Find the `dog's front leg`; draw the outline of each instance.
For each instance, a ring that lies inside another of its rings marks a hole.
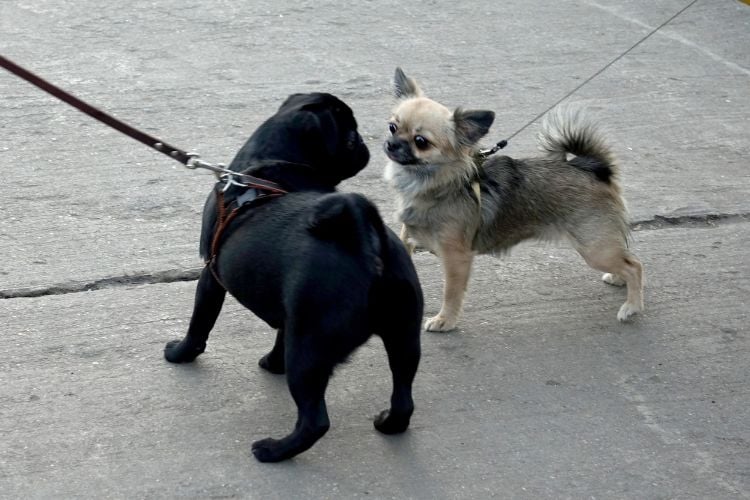
[[[420,338],[423,309],[423,300],[418,283],[404,282],[387,287],[386,308],[387,314],[381,315],[388,320],[379,332],[387,352],[393,381],[393,388],[390,408],[381,412],[374,421],[375,428],[385,434],[393,434],[403,432],[408,428],[411,416],[414,410],[414,404],[412,396],[412,385],[418,366],[421,353]]]
[[[424,327],[428,331],[448,331],[454,329],[461,311],[463,301],[467,286],[473,259],[473,253],[470,248],[460,242],[451,244],[441,245],[441,256],[443,264],[445,278],[442,307],[439,313],[434,317],[427,320]]]
[[[224,302],[226,291],[213,275],[207,265],[202,272],[197,285],[193,312],[187,334],[182,340],[174,340],[167,343],[164,350],[165,358],[169,361],[175,363],[191,362],[199,355],[204,352],[209,334],[215,323]]]

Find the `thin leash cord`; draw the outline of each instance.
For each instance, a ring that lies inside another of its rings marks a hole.
[[[199,159],[198,155],[181,150],[155,138],[129,125],[75,97],[0,55],[0,66],[15,74],[23,79],[80,110],[95,119],[166,155],[182,163],[189,168],[203,168],[213,171],[217,176],[221,174],[233,175],[235,173],[228,170],[222,165],[213,165]],[[693,0],[626,50],[586,79],[507,138],[499,142],[492,149],[480,152],[480,157],[486,157],[505,147],[511,139],[515,137],[556,106],[575,93],[594,79],[688,9],[699,1]]]
[[[700,0],[693,0],[672,16],[639,40],[624,52],[619,55],[565,95],[535,117],[506,139],[497,144],[508,142],[531,125],[548,112],[574,94],[579,90],[605,71],[610,67],[628,54],[653,35],[675,19]]]

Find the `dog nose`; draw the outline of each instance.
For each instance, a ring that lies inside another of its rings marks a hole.
[[[401,144],[397,141],[393,141],[392,139],[388,139],[387,141],[386,139],[386,150],[390,152],[396,151],[396,150],[400,149]]]

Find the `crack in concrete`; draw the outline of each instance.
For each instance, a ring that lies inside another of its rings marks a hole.
[[[0,299],[27,298],[34,298],[52,295],[58,295],[91,291],[117,287],[150,284],[165,284],[183,281],[193,281],[198,279],[202,268],[174,269],[163,271],[107,277],[91,281],[71,281],[55,285],[0,290]],[[678,215],[670,216],[656,215],[651,219],[639,220],[631,222],[632,231],[643,231],[673,228],[714,227],[719,225],[750,222],[750,213],[707,213],[709,214]],[[417,249],[418,253],[425,250]]]
[[[670,215],[671,216],[655,215],[652,219],[633,221],[630,223],[632,231],[654,230],[679,227],[683,228],[696,227],[713,227],[718,225],[747,222],[750,221],[750,213],[733,213],[728,214],[720,213],[708,213],[704,214]]]
[[[25,298],[35,298],[45,296],[84,292],[109,288],[147,284],[171,283],[183,281],[193,281],[198,279],[202,268],[196,269],[175,269],[150,273],[133,274],[109,277],[88,281],[72,281],[46,286],[0,290],[0,299]]]

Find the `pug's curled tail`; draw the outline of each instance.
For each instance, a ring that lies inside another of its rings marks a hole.
[[[582,170],[592,173],[598,180],[613,185],[619,173],[615,158],[606,142],[601,128],[578,107],[562,105],[557,107],[545,115],[542,124],[542,129],[538,136],[538,144],[540,149],[550,157],[570,164]],[[568,153],[576,157],[568,162],[567,157]]]
[[[323,197],[314,205],[308,224],[308,230],[314,236],[320,239],[333,241],[343,248],[357,253],[361,252],[369,257],[368,262],[374,263],[372,270],[379,274],[382,270],[382,262],[381,257],[388,243],[385,227],[377,209],[369,200],[360,194],[352,193],[334,193]]]

